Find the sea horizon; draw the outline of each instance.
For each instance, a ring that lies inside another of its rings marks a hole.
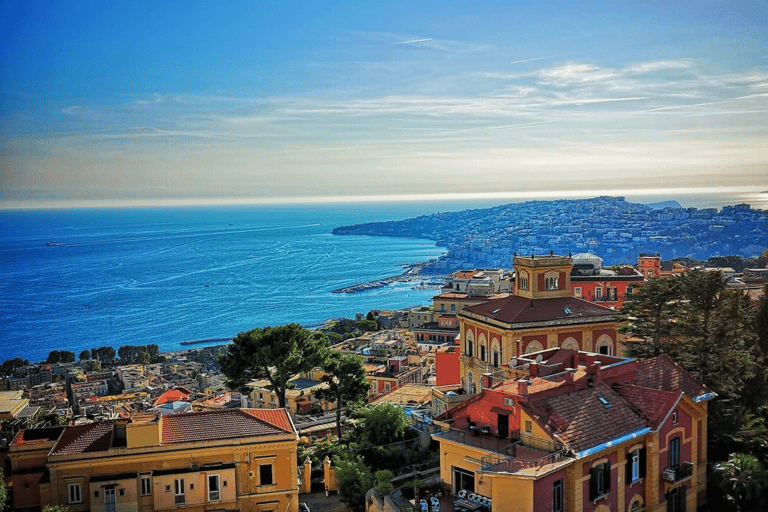
[[[495,206],[506,202],[490,202],[486,198],[472,200],[260,205],[189,205],[185,206],[46,210],[5,210],[0,213],[0,361],[19,356],[34,361],[43,361],[51,350],[71,350],[77,356],[81,350],[107,345],[112,346],[157,344],[163,352],[206,345],[180,346],[181,341],[228,338],[251,328],[296,322],[311,327],[331,318],[348,317],[374,309],[398,309],[428,304],[436,290],[415,290],[410,283],[397,283],[357,294],[332,294],[336,288],[397,275],[407,266],[433,259],[445,252],[431,240],[361,236],[332,236],[333,227],[376,221],[398,220],[433,213]],[[685,207],[709,208],[749,202],[751,195],[731,193],[681,197],[649,196],[644,202],[625,195],[627,201],[650,203],[675,200]]]
[[[275,197],[271,198],[248,197],[234,198],[172,198],[54,199],[0,199],[0,211],[78,209],[111,209],[239,206],[322,206],[368,204],[408,204],[420,202],[450,206],[455,203],[473,205],[488,202],[487,207],[504,204],[539,200],[584,199],[602,196],[624,197],[631,202],[647,204],[665,201],[678,201],[682,207],[708,208],[747,203],[754,208],[768,209],[768,189],[762,186],[689,186],[685,187],[651,188],[621,188],[582,190],[514,191],[491,192],[342,196]]]

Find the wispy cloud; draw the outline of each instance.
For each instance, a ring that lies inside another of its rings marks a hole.
[[[516,64],[541,60],[543,60],[551,58],[552,57],[538,57],[536,58],[532,58],[520,60],[518,60],[510,62],[510,64]]]
[[[422,39],[416,39],[404,41],[400,41],[392,43],[392,44],[396,45],[409,44],[425,42],[432,41],[432,38],[424,38]]]

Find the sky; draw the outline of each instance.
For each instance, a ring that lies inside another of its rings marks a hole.
[[[250,2],[36,1],[0,0],[0,208],[151,202],[298,202],[369,198],[506,196],[613,190],[701,189],[768,191],[768,4],[764,1],[454,2],[450,1]]]

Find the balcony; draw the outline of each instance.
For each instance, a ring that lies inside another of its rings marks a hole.
[[[490,435],[490,430],[479,427],[472,427],[468,426],[463,428],[451,428],[448,430],[433,434],[433,437],[439,440],[443,439],[491,452],[500,452],[511,446],[515,442],[519,439],[519,432],[510,432],[511,438],[504,438]]]
[[[445,439],[489,452],[479,462],[484,471],[515,473],[528,470],[538,470],[544,467],[567,459],[566,452],[563,446],[550,440],[537,438],[527,433],[521,433],[517,430],[510,431],[510,438],[492,436],[490,430],[482,427],[474,428],[467,427],[462,429],[454,428],[432,435],[438,440]]]
[[[682,462],[679,467],[665,469],[662,474],[662,478],[665,483],[672,484],[678,483],[692,476],[693,472],[693,464],[690,462]]]

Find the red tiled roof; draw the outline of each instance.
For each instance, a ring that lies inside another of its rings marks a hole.
[[[572,297],[540,299],[529,299],[518,296],[510,296],[504,298],[496,299],[464,308],[464,312],[475,314],[491,319],[509,324],[557,321],[561,323],[582,323],[592,321],[611,320],[615,314],[612,310],[584,300]]]
[[[28,445],[42,443],[49,443],[57,440],[64,429],[64,427],[48,427],[50,428],[28,429],[21,429],[14,438],[11,444],[16,445]]]
[[[295,432],[284,410],[223,409],[219,410],[185,414],[170,415],[163,418],[162,431],[162,444],[170,444],[263,436],[278,435]]]
[[[663,420],[677,403],[683,392],[662,391],[625,383],[623,384],[616,384],[612,386],[613,390],[626,400],[629,404],[648,424],[654,430],[658,428]]]
[[[663,354],[656,357],[638,362],[637,371],[637,375],[633,381],[636,385],[659,390],[670,391],[683,391],[692,398],[696,398],[709,392],[707,388],[697,382],[681,367],[676,363],[667,354]]]
[[[532,400],[529,404],[523,405],[544,426],[548,426],[551,434],[558,434],[554,438],[575,451],[580,451],[617,438],[645,427],[645,423],[621,397],[604,384],[598,383],[594,387],[550,397]],[[598,398],[603,397],[611,407],[606,407]]]
[[[289,417],[285,410],[281,409],[251,409],[245,408],[241,410],[253,416],[269,423],[288,432],[293,432],[294,430]]]
[[[102,451],[108,450],[111,445],[112,440],[113,422],[100,422],[90,424],[66,427],[50,454],[54,455],[64,455]]]
[[[189,401],[189,393],[185,393],[181,388],[175,388],[165,392],[158,397],[153,404],[152,407],[158,406],[168,402],[181,401]]]

